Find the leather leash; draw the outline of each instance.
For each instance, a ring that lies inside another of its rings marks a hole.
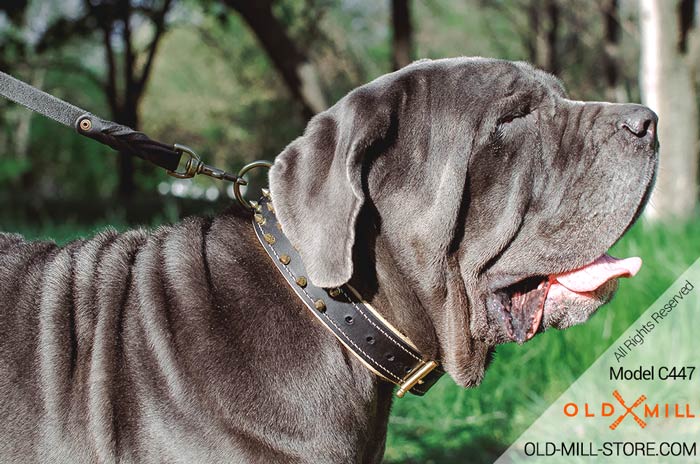
[[[363,302],[355,290],[348,285],[338,288],[325,289],[316,286],[306,278],[306,272],[300,256],[284,234],[276,218],[271,196],[268,190],[263,190],[263,196],[259,202],[250,202],[254,212],[253,225],[258,239],[278,270],[303,303],[321,323],[335,335],[338,340],[368,368],[383,379],[399,386],[396,395],[400,398],[408,391],[421,397],[444,374],[436,361],[425,358],[409,340],[380,316],[371,306]]]
[[[241,178],[203,163],[193,150],[183,145],[162,143],[154,140],[144,134],[126,126],[107,120],[102,119],[82,109],[51,95],[5,73],[0,70],[0,95],[33,111],[76,130],[79,134],[104,144],[118,151],[136,156],[166,170],[171,176],[179,178],[190,178],[200,174],[236,183],[237,188],[248,183]],[[183,171],[177,171],[183,154],[187,156],[187,161]]]

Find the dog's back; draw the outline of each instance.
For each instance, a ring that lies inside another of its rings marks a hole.
[[[16,235],[0,235],[0,462],[164,462],[344,462],[374,430],[362,420],[376,380],[354,361],[348,360],[333,337],[317,326],[277,275],[256,239],[248,215],[233,212],[213,219],[193,218],[152,231],[134,230],[119,234],[112,230],[59,247],[49,242],[28,242]],[[342,399],[335,407],[329,402],[332,397]]]

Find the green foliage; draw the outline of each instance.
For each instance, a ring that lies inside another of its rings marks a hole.
[[[424,398],[409,396],[395,401],[390,422],[386,459],[390,463],[437,463],[492,462],[580,375],[611,345],[700,254],[700,242],[696,231],[700,228],[700,219],[686,224],[652,227],[640,222],[613,248],[611,254],[622,257],[639,256],[645,261],[642,270],[633,279],[621,280],[620,289],[611,303],[603,307],[585,324],[562,331],[550,330],[521,346],[513,344],[499,346],[482,384],[475,389],[461,389],[448,378],[443,379]]]
[[[304,130],[305,123],[299,107],[247,24],[232,10],[217,0],[176,0],[168,20],[169,28],[160,45],[140,108],[140,129],[159,140],[190,145],[207,161],[232,170],[253,159],[271,159]],[[94,28],[79,5],[51,0],[31,0],[0,8],[0,66],[23,78],[98,115],[112,118],[105,94],[107,67],[102,42],[95,39]],[[352,89],[390,70],[391,30],[388,2],[321,0],[275,0],[273,10],[291,37],[319,70],[322,87],[330,104]],[[72,132],[40,117],[29,118],[29,135],[17,133],[27,110],[0,105],[0,145],[0,181],[16,195],[32,196],[37,204],[48,198],[90,197],[106,200],[113,196],[117,185],[117,154],[95,142],[83,140]],[[483,0],[440,2],[412,2],[416,58],[468,55],[494,56],[510,59],[529,59],[526,44],[528,28],[527,1]],[[600,99],[600,11],[595,8],[565,8],[571,0],[561,0],[563,11],[561,35],[564,79],[575,97]],[[135,160],[136,184],[140,192],[153,192],[167,178],[140,160]],[[149,43],[153,30],[149,22],[137,16],[132,25],[135,51],[140,51]],[[636,77],[637,60],[625,58],[624,75]],[[636,56],[627,39],[622,57]],[[117,74],[121,76],[123,60],[117,59]],[[2,8],[11,14],[2,19]]]
[[[160,53],[169,58],[157,60],[143,105],[144,130],[154,137],[192,145],[205,159],[232,170],[254,159],[273,159],[281,149],[303,131],[304,123],[294,102],[289,97],[264,54],[259,53],[258,45],[237,16],[231,15],[223,22],[205,18],[201,23],[173,30],[165,39]]]
[[[9,158],[0,159],[0,182],[6,182],[21,176],[31,169],[31,163],[27,159],[8,157]]]

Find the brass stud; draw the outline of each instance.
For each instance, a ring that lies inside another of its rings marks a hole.
[[[282,231],[282,227],[281,223],[278,222],[276,225],[276,226],[278,229],[278,230]]]
[[[341,292],[339,288],[333,288],[329,290],[329,295],[334,298],[339,296]]]
[[[265,233],[264,236],[265,241],[272,246],[276,241],[275,237],[271,234],[269,233]]]
[[[264,225],[266,221],[266,219],[260,214],[257,213],[253,215],[256,222],[257,223],[261,225]]]
[[[315,308],[320,312],[325,312],[326,308],[326,304],[325,303],[322,299],[319,299],[314,302],[314,304]]]
[[[257,201],[251,201],[249,202],[251,206],[255,211],[255,212],[260,213],[261,211],[261,207]]]
[[[296,279],[297,286],[298,285],[303,288],[304,287],[306,287],[307,283],[307,279],[303,276],[301,276]]]
[[[272,204],[268,202],[266,205],[268,210],[269,211],[274,214],[275,212],[274,208]]]
[[[86,132],[91,130],[92,126],[91,120],[87,118],[83,118],[79,123],[79,126],[81,130]]]
[[[287,265],[290,263],[291,259],[288,254],[284,254],[280,256],[279,259],[282,264]]]
[[[262,189],[262,194],[266,199],[271,200],[271,195],[269,189],[263,188]]]

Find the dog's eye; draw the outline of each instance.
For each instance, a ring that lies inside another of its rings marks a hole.
[[[497,121],[497,125],[500,126],[511,123],[515,120],[526,116],[530,113],[529,109],[521,109],[507,115],[501,118]]]

